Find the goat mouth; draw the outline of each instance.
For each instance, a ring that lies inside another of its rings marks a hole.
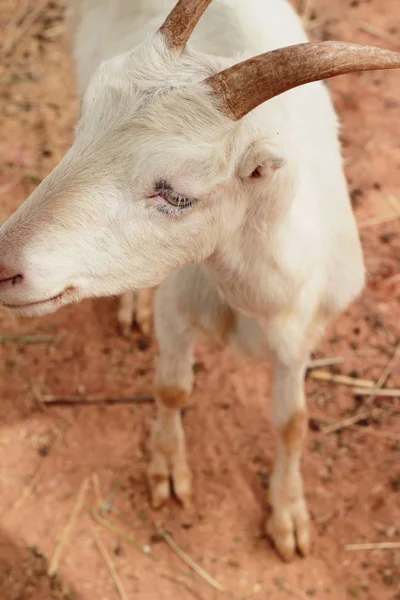
[[[54,310],[60,306],[62,301],[73,291],[72,287],[65,289],[57,294],[49,298],[42,300],[28,303],[20,304],[10,304],[4,303],[3,306],[8,309],[13,311],[22,312],[33,313],[37,310],[41,312],[50,312]]]

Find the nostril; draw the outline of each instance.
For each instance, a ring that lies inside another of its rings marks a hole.
[[[22,281],[23,277],[21,274],[18,274],[13,277],[12,278],[12,284],[13,286]]]
[[[12,286],[16,285],[22,281],[23,279],[23,275],[19,274],[16,274],[16,275],[2,279],[0,279],[0,284],[11,283]]]

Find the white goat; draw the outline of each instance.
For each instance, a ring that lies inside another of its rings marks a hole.
[[[270,488],[271,515],[266,528],[282,558],[290,559],[297,548],[303,555],[309,551],[309,519],[303,493],[299,463],[307,424],[303,379],[309,355],[329,321],[347,307],[363,288],[364,270],[360,244],[347,193],[337,134],[337,121],[326,87],[319,82],[289,91],[299,85],[351,71],[400,67],[400,53],[335,43],[308,44],[301,23],[286,0],[215,0],[202,18],[210,0],[180,0],[163,24],[168,3],[161,0],[71,0],[70,8],[79,85],[84,92],[75,143],[63,159],[0,231],[0,302],[24,315],[40,315],[82,298],[115,294],[157,286],[155,321],[160,350],[156,386],[158,413],[152,439],[152,460],[148,471],[153,505],[157,507],[169,498],[171,478],[176,496],[184,503],[190,499],[191,483],[180,413],[192,389],[193,341],[197,328],[215,332],[250,355],[270,357],[273,367],[272,419],[278,434],[277,457]],[[190,46],[185,45],[200,17]]]

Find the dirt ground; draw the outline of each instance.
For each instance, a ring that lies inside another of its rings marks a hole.
[[[353,387],[307,378],[310,426],[303,463],[306,493],[312,517],[313,545],[312,556],[283,565],[262,533],[267,512],[266,491],[274,453],[274,436],[268,419],[269,371],[265,364],[254,364],[209,341],[198,348],[196,390],[184,420],[190,459],[195,478],[195,504],[189,512],[172,503],[157,513],[150,510],[145,480],[146,443],[154,409],[152,402],[96,406],[43,406],[44,396],[109,397],[151,395],[155,344],[148,346],[135,330],[127,341],[117,334],[115,298],[83,302],[44,318],[29,320],[0,313],[0,600],[116,600],[120,598],[203,600],[224,597],[189,568],[158,532],[157,522],[185,552],[235,598],[285,600],[290,598],[398,600],[400,596],[400,458],[399,397],[355,396]],[[376,72],[341,77],[330,84],[343,121],[342,142],[354,207],[359,222],[369,279],[363,297],[331,328],[314,357],[342,357],[342,363],[318,370],[377,381],[385,369],[385,387],[400,388],[400,360],[392,359],[400,340],[400,72]],[[61,6],[51,1],[27,29],[20,25],[27,11],[40,8],[40,1],[0,0],[0,199],[0,222],[7,218],[60,159],[72,141],[77,102],[64,37]],[[400,17],[398,0],[314,0],[309,26],[313,39],[339,39],[400,49]],[[393,549],[348,550],[347,544],[391,542]],[[326,427],[343,422],[343,427],[331,432]]]

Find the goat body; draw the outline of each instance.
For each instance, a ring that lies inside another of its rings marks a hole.
[[[193,344],[198,329],[214,333],[246,353],[271,360],[273,368],[272,419],[278,434],[277,456],[269,493],[272,513],[266,528],[282,557],[289,560],[297,549],[305,555],[309,549],[309,523],[299,464],[307,424],[303,382],[308,357],[330,320],[340,313],[363,290],[364,272],[361,248],[345,182],[338,138],[338,122],[326,87],[320,82],[296,88],[269,100],[235,123],[222,112],[204,81],[240,60],[278,48],[308,41],[300,21],[286,0],[215,0],[201,18],[191,38],[191,44],[181,54],[170,48],[161,34],[154,35],[174,2],[157,0],[69,0],[68,15],[79,88],[82,95],[81,116],[74,145],[61,162],[1,231],[0,301],[22,314],[41,314],[83,297],[116,294],[158,286],[155,302],[155,326],[160,349],[156,381],[158,414],[153,433],[149,479],[153,504],[158,507],[169,498],[171,477],[176,495],[184,503],[190,499],[191,483],[180,413],[192,389]],[[129,296],[124,296],[122,309],[130,312]]]
[[[271,158],[266,168],[274,170],[274,163],[284,162],[282,174],[272,178],[267,202],[235,207],[233,214],[221,212],[221,219],[237,219],[233,234],[222,241],[202,265],[188,266],[173,273],[161,285],[156,298],[156,330],[161,352],[157,380],[159,412],[152,439],[153,451],[149,474],[154,506],[161,505],[170,495],[169,479],[172,474],[176,494],[185,503],[190,495],[190,472],[187,463],[179,412],[192,388],[192,343],[197,328],[218,332],[233,345],[256,356],[271,356],[274,368],[274,384],[272,417],[279,434],[277,462],[272,480],[270,500],[274,511],[267,528],[283,558],[291,558],[296,546],[305,554],[309,546],[308,518],[298,464],[306,427],[303,376],[308,357],[329,319],[346,307],[363,287],[364,271],[360,247],[346,187],[337,135],[338,124],[327,90],[323,84],[316,83],[289,92],[259,109],[259,119],[250,125],[256,129],[257,144],[266,141]],[[233,64],[239,54],[245,57],[288,45],[307,41],[299,19],[285,0],[262,1],[222,0],[213,2],[198,24],[191,39],[193,47],[203,53],[225,57]],[[160,26],[173,2],[121,0],[113,3],[87,0],[70,4],[71,13],[77,15],[74,48],[79,84],[82,92],[97,65],[115,55],[128,51]]]

